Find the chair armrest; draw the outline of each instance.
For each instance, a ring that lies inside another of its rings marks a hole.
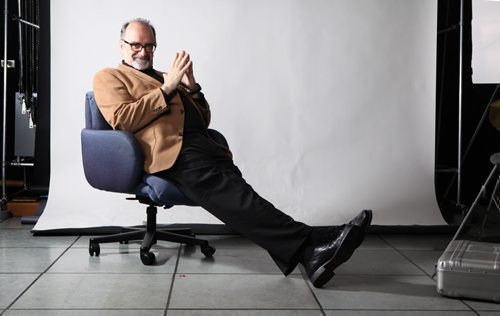
[[[138,184],[139,184],[144,173],[143,159],[143,155],[139,146],[134,136],[129,132],[114,130],[101,130],[83,129],[81,134],[82,157],[85,176],[89,184],[93,187],[102,190],[123,193],[133,193]]]

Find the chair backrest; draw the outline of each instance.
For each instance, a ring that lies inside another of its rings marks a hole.
[[[136,188],[140,183],[144,174],[143,165],[144,161],[142,152],[138,143],[134,136],[129,132],[117,130],[113,130],[110,125],[106,122],[97,105],[94,97],[94,93],[91,91],[86,93],[85,106],[85,116],[86,126],[81,133],[82,159],[85,175],[89,184],[95,188],[112,192],[127,193],[134,193]]]
[[[87,129],[98,130],[111,130],[112,128],[107,122],[100,111],[95,100],[94,94],[93,90],[86,93],[85,110],[85,123]]]

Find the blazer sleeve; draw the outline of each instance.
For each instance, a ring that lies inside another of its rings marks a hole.
[[[141,96],[134,96],[130,91],[131,82],[127,82],[128,79],[114,69],[109,68],[100,71],[95,75],[93,87],[98,106],[107,122],[115,129],[125,130],[134,133],[142,129],[161,115],[168,111],[169,107],[162,91],[158,86],[150,89],[145,89]]]

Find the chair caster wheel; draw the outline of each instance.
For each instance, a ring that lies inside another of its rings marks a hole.
[[[100,252],[100,247],[98,243],[92,243],[92,241],[89,245],[89,252],[90,256],[94,256],[95,255],[96,257],[99,256]]]
[[[212,257],[216,250],[215,248],[208,245],[207,245],[199,247],[201,248],[201,252],[207,257]]]
[[[144,265],[153,265],[155,262],[155,257],[154,253],[150,252],[141,252],[140,255],[141,260]]]

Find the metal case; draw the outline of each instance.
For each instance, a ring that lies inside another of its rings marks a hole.
[[[500,244],[496,243],[481,242],[466,240],[453,240],[447,247],[445,251],[441,256],[437,264],[437,289],[438,293],[445,296],[486,300],[500,302]]]

